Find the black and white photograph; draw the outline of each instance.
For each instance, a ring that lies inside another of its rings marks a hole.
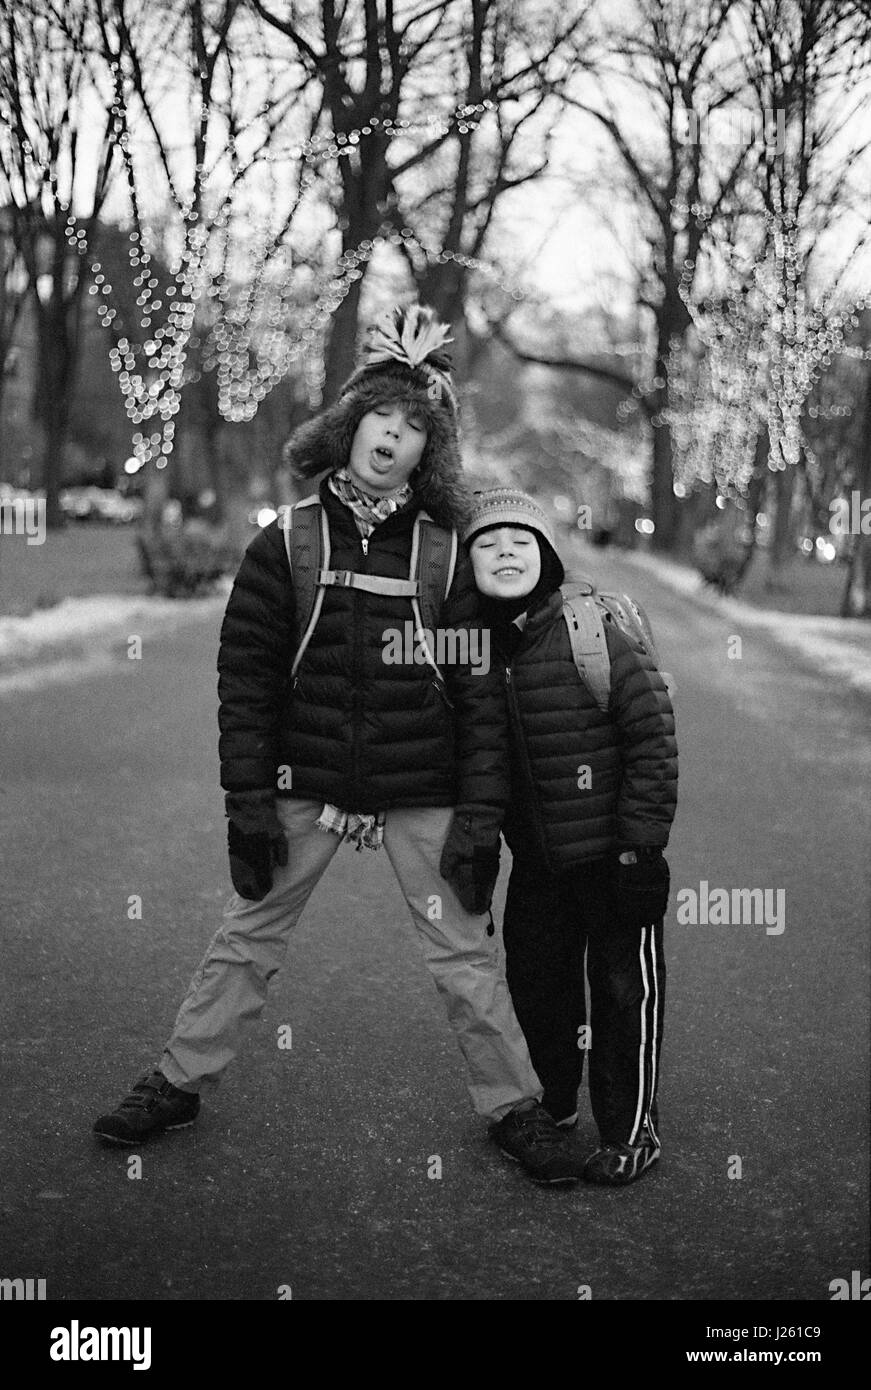
[[[870,1300],[871,858],[871,3],[867,0],[57,0],[0,0],[0,827],[4,1126],[0,1135],[0,1297],[10,1342],[27,1370],[227,1374],[244,1336],[276,1356],[311,1316],[265,1303],[575,1301],[585,1354],[628,1371],[716,1363],[814,1364],[836,1374],[858,1336],[855,1315],[829,1305]],[[245,1304],[228,1351],[223,1306]]]

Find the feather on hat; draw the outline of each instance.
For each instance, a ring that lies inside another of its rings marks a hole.
[[[407,307],[395,306],[383,314],[368,328],[368,339],[363,348],[363,361],[342,388],[342,397],[357,385],[362,377],[377,369],[394,365],[421,372],[428,382],[434,382],[447,396],[455,412],[457,403],[451,379],[451,357],[446,344],[453,342],[448,326],[441,322],[431,308],[416,303]]]

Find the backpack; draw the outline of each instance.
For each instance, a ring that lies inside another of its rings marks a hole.
[[[444,679],[431,650],[427,635],[435,632],[442,604],[447,597],[455,572],[458,544],[458,532],[439,527],[425,510],[418,511],[414,522],[408,578],[403,580],[330,568],[331,545],[328,518],[317,493],[283,509],[282,525],[288,561],[295,589],[297,617],[297,648],[291,671],[293,681],[319,619],[326,588],[334,585],[383,595],[410,599],[415,626],[415,640],[442,688]]]
[[[606,642],[605,623],[613,623],[633,642],[638,643],[659,669],[659,659],[650,622],[643,608],[626,593],[602,593],[586,580],[563,588],[563,613],[567,626],[574,661],[581,679],[590,691],[600,709],[608,710],[611,682],[610,660]],[[674,693],[675,685],[672,675],[661,671],[669,697]]]

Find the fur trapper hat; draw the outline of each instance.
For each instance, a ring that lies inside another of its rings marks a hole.
[[[447,328],[429,307],[414,303],[406,308],[395,305],[370,326],[359,366],[343,385],[337,400],[294,431],[284,448],[284,457],[296,478],[309,479],[347,465],[355,431],[364,414],[382,404],[395,401],[415,406],[426,422],[427,440],[421,461],[409,479],[417,499],[439,525],[462,527],[470,512],[471,500],[462,476],[458,436],[458,406],[451,376],[451,357],[446,345],[452,341]]]

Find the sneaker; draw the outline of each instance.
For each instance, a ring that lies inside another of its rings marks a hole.
[[[153,1134],[182,1128],[192,1125],[200,1109],[199,1094],[182,1091],[171,1084],[158,1069],[141,1077],[135,1084],[131,1092],[114,1111],[98,1118],[93,1127],[93,1133],[109,1143],[131,1145],[144,1143]]]
[[[659,1142],[654,1140],[646,1126],[639,1135],[639,1142],[634,1145],[615,1143],[604,1144],[592,1154],[585,1164],[583,1176],[587,1182],[616,1186],[626,1185],[636,1180],[660,1158]]]
[[[513,1110],[489,1128],[491,1138],[509,1158],[521,1165],[535,1181],[545,1184],[574,1184],[583,1175],[583,1163],[547,1111],[537,1102],[528,1108]]]

